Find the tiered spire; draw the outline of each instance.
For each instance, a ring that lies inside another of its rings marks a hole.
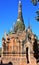
[[[22,12],[22,3],[23,2],[19,1],[18,8],[18,17],[17,21],[21,21],[19,20],[23,21]]]
[[[23,2],[19,1],[18,6],[18,16],[14,29],[17,33],[18,29],[19,31],[23,31],[25,28],[24,22],[22,14],[22,3]]]

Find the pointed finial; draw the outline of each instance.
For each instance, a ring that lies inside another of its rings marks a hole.
[[[22,19],[22,5],[21,0],[19,0],[18,7],[18,17],[17,21],[23,20]]]
[[[30,20],[28,18],[28,28],[30,28]]]
[[[6,30],[4,33],[4,38],[6,38]]]
[[[21,0],[19,0],[19,4],[21,4]]]
[[[19,8],[20,10],[22,6],[22,2],[19,0]]]
[[[10,30],[11,32],[12,30],[12,26]]]
[[[14,31],[15,22],[13,22],[12,27],[12,31]]]
[[[28,19],[28,28],[31,29],[32,29],[32,27],[30,23],[30,19]]]
[[[28,21],[28,32],[31,33],[32,33],[32,28],[30,24],[30,21]]]

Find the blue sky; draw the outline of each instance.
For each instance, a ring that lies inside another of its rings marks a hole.
[[[0,48],[2,45],[2,38],[4,34],[5,30],[7,33],[11,28],[13,23],[15,23],[17,19],[18,15],[18,1],[20,0],[0,0]],[[28,27],[28,22],[30,19],[30,25],[31,23],[32,30],[38,37],[39,39],[39,22],[38,22],[35,20],[36,14],[35,12],[37,11],[39,7],[39,3],[38,2],[37,6],[33,6],[33,4],[29,1],[31,0],[21,0],[22,2],[22,10],[24,21],[26,28]]]

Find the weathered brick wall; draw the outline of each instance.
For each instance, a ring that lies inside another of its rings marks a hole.
[[[12,62],[13,65],[27,65],[27,61],[26,54],[17,54],[9,56],[4,56],[2,57],[2,61],[4,64],[7,63]],[[33,55],[32,53],[30,56],[30,61],[29,65],[37,65],[36,60]]]

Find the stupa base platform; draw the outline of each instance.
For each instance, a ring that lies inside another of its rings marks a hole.
[[[11,65],[35,65],[39,65],[39,63],[37,64],[36,61],[36,60],[32,54],[31,54],[30,58],[30,62],[28,64],[27,61],[26,54],[22,54],[18,55],[19,54],[15,54],[13,55],[7,56],[3,56],[2,59],[3,64],[6,64],[10,62],[13,64]]]

